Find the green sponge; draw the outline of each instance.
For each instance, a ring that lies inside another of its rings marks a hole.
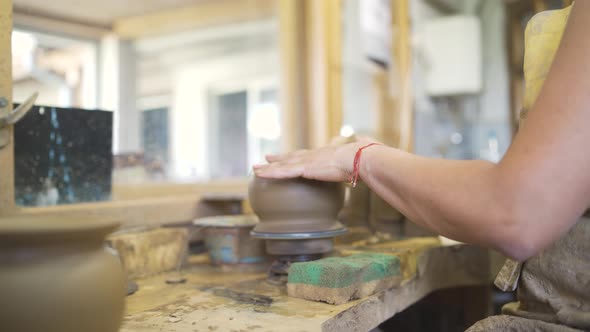
[[[289,296],[324,302],[332,304],[342,304],[354,299],[362,298],[373,294],[381,290],[398,285],[401,281],[400,262],[397,256],[378,253],[365,253],[344,257],[331,257],[309,262],[297,263],[292,264],[289,269],[287,287]]]

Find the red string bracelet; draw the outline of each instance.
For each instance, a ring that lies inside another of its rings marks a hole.
[[[379,143],[374,143],[376,142],[365,145],[359,148],[355,155],[353,165],[353,170],[352,174],[350,178],[350,183],[354,189],[355,185],[356,186],[359,175],[360,169],[360,159],[362,152],[364,149],[374,145],[382,145]]]

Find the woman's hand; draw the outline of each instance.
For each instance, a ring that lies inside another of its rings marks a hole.
[[[335,182],[349,182],[353,171],[354,157],[359,148],[365,145],[379,141],[367,136],[354,136],[348,137],[337,136],[333,138],[328,145],[322,148],[311,150],[302,150],[280,155],[267,155],[266,158],[268,164],[254,165],[254,172],[257,176],[265,178],[289,178],[302,177],[310,179]]]
[[[337,182],[349,181],[352,170],[354,155],[362,143],[355,142],[346,144],[333,144],[322,148],[311,150],[301,150],[281,155],[266,155],[267,164],[259,165],[254,165],[254,172],[257,176],[265,178],[289,178],[302,177],[317,180]]]

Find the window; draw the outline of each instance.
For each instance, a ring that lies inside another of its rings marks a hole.
[[[148,171],[115,170],[115,182],[123,178],[118,175],[125,171],[127,181],[135,183],[149,181],[198,182],[247,176],[252,164],[262,162],[264,152],[278,152],[280,145],[280,111],[277,94],[279,75],[277,34],[278,24],[273,18],[202,28],[138,39],[132,43],[131,52],[135,60],[135,81],[121,84],[135,87],[135,103],[139,109],[151,111],[139,111],[143,120],[133,117],[119,117],[120,140],[116,149],[122,153],[135,152],[143,156],[145,170],[153,166],[148,149],[157,146],[163,154],[157,158],[157,172],[155,176]],[[133,132],[138,125],[150,126],[150,130],[143,129],[143,146],[134,143],[133,137],[123,138],[123,130]],[[159,124],[145,122],[149,112],[166,108],[166,120],[162,117]],[[268,136],[263,126],[268,126],[268,121],[272,121],[272,138],[268,139],[259,136]],[[271,118],[252,118],[257,114],[270,114]],[[128,95],[121,98],[134,98]]]

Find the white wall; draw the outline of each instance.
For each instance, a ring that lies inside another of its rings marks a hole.
[[[464,135],[465,141],[453,157],[460,158],[464,157],[479,158],[479,152],[487,146],[488,135],[492,130],[498,136],[500,152],[502,155],[509,145],[511,139],[509,89],[505,35],[505,13],[502,1],[482,1],[464,0],[455,7],[461,9],[457,14],[476,14],[481,18],[482,34],[483,91],[475,95],[436,100],[428,96],[424,90],[423,72],[426,65],[419,51],[421,27],[424,22],[444,15],[422,0],[411,1],[411,18],[414,31],[415,56],[413,60],[413,85],[415,96],[416,126],[416,152],[425,155],[437,156],[439,152],[437,148],[444,141],[448,142],[450,134],[456,130],[461,130]]]
[[[69,105],[71,101],[70,96],[69,89],[65,83],[60,84],[56,82],[52,84],[50,83],[42,83],[33,79],[29,79],[23,81],[15,82],[13,88],[13,100],[17,103],[22,103],[35,92],[39,92],[39,95],[35,103],[39,105],[56,106],[60,106]]]
[[[136,58],[132,42],[122,40],[114,35],[103,37],[101,42],[99,71],[100,85],[100,92],[99,108],[114,111],[113,142],[113,153],[137,152],[141,150],[141,127],[139,114],[136,103]]]

